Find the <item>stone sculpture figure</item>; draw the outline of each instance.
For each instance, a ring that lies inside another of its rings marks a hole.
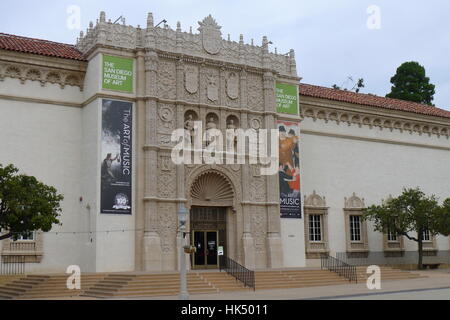
[[[230,119],[230,120],[227,126],[226,138],[227,142],[226,149],[227,147],[227,152],[234,152],[236,149],[236,135],[235,131],[237,128],[235,124],[233,119]]]

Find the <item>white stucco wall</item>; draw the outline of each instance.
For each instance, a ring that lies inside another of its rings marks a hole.
[[[330,253],[346,251],[344,209],[344,197],[349,198],[354,191],[357,196],[365,199],[366,206],[379,203],[390,195],[397,196],[402,192],[402,187],[420,187],[427,195],[434,194],[442,200],[450,196],[449,184],[450,178],[450,150],[440,150],[432,147],[450,148],[450,140],[443,136],[439,137],[432,135],[394,131],[376,128],[371,129],[367,126],[358,127],[357,125],[338,124],[321,120],[314,121],[310,118],[305,118],[301,124],[302,134],[301,138],[302,190],[303,195],[310,195],[314,190],[321,196],[325,196],[329,209],[328,226]],[[373,232],[373,225],[369,222],[368,226],[369,250],[374,251],[383,251],[382,233]],[[438,250],[449,250],[449,238],[438,236]],[[417,250],[416,242],[405,241],[406,250]],[[374,142],[363,139],[366,138],[386,139],[386,142]],[[343,136],[350,136],[354,138],[347,138]],[[405,145],[405,143],[418,145]],[[429,145],[424,147],[419,145]]]
[[[283,267],[303,267],[306,265],[305,252],[304,227],[304,217],[302,212],[302,219],[286,219],[288,218],[281,219],[281,234],[283,250]]]
[[[20,84],[20,80],[6,77],[0,83],[0,95],[28,98],[43,99],[78,104],[82,102],[84,93],[79,87],[67,85],[62,90],[59,84],[46,83],[43,87],[40,82],[28,80],[24,84]]]
[[[80,183],[79,176],[80,168],[81,112],[80,108],[6,100],[0,99],[0,127],[2,139],[0,139],[0,162],[4,165],[11,163],[20,169],[21,173],[32,175],[42,182],[55,187],[65,198],[62,204],[63,215],[59,218],[63,226],[55,226],[50,233],[44,235],[44,254],[41,263],[37,264],[31,263],[27,265],[27,272],[64,272],[69,264],[79,264],[81,253],[79,235],[59,232],[78,231],[80,227],[80,215],[83,210],[79,200],[80,194]],[[35,82],[28,82],[22,86],[17,79],[5,79],[0,88],[0,92],[11,92],[20,90],[23,94],[32,98],[36,91],[45,90],[48,97],[62,97],[60,86],[50,85],[44,89],[35,87]],[[73,98],[70,88],[67,92],[68,100]]]

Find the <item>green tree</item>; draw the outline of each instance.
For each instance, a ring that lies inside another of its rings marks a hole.
[[[418,62],[404,62],[400,67],[398,67],[395,75],[390,80],[393,85],[390,93],[386,95],[386,97],[421,103],[431,105],[435,91],[435,86],[429,82],[430,80],[426,75],[425,68],[418,63]]]
[[[22,234],[37,230],[41,230],[47,232],[51,230],[53,224],[60,224],[58,217],[61,211],[60,204],[63,198],[54,187],[48,186],[38,181],[35,177],[22,174],[18,174],[18,169],[12,165],[4,167],[0,164],[0,228],[6,230],[6,234],[0,236],[0,240],[11,238],[15,239]]]
[[[418,243],[418,268],[423,270],[423,235],[426,230],[432,235],[442,234],[447,236],[450,232],[450,200],[446,200],[443,206],[439,205],[437,200],[434,195],[428,197],[418,188],[414,189],[404,189],[402,194],[396,198],[392,198],[382,203],[382,205],[373,205],[365,209],[364,219],[370,220],[374,222],[375,231],[386,233],[390,232],[398,235],[402,235],[409,239]]]

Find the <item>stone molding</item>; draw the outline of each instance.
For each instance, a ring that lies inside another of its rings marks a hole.
[[[326,123],[333,121],[337,124],[357,125],[359,127],[366,126],[372,129],[377,128],[381,130],[385,129],[391,132],[395,130],[403,133],[407,133],[411,134],[416,133],[420,135],[425,134],[429,136],[434,135],[438,137],[442,136],[450,139],[450,121],[445,119],[434,120],[414,114],[409,114],[408,117],[397,114],[395,111],[385,110],[378,110],[381,114],[356,109],[350,110],[341,107],[340,103],[330,101],[328,105],[321,104],[319,105],[308,103],[301,104],[301,114],[303,117],[312,118],[314,122],[318,119],[322,120]]]
[[[308,196],[304,195],[304,227],[305,245],[306,259],[319,259],[321,255],[329,253],[328,228],[328,208],[326,204],[325,196],[323,197],[319,196],[314,189],[312,194]],[[321,241],[316,242],[310,241],[309,226],[309,219],[310,215],[319,215],[321,218],[321,233],[322,238]]]
[[[422,144],[391,140],[357,136],[351,135],[347,135],[331,133],[326,133],[318,131],[306,130],[302,130],[301,133],[303,135],[312,135],[330,137],[353,140],[362,141],[368,141],[370,142],[381,143],[399,145],[414,147],[425,148],[440,150],[450,151],[450,146],[448,147],[433,145]]]
[[[62,90],[67,86],[74,86],[79,87],[80,91],[83,91],[84,87],[84,79],[85,75],[84,71],[78,71],[66,70],[43,66],[39,66],[31,64],[10,62],[0,61],[0,81],[3,81],[6,77],[11,78],[19,79],[21,84],[25,84],[28,81],[38,81],[43,88],[48,83],[59,84]]]
[[[357,197],[354,192],[350,198],[344,198],[344,214],[345,220],[346,242],[347,253],[366,253],[369,251],[368,238],[368,230],[366,221],[362,219],[363,211],[365,207],[364,198]],[[350,217],[355,215],[361,217],[360,222],[360,235],[361,241],[351,241],[350,234]]]
[[[404,236],[401,235],[397,235],[397,239],[396,241],[388,240],[388,235],[385,233],[383,233],[383,249],[386,254],[393,253],[400,253],[404,251],[405,251],[404,240]]]

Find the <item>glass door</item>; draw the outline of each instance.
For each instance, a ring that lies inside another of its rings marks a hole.
[[[218,268],[218,259],[217,255],[218,243],[218,231],[193,231],[193,244],[197,251],[193,254],[193,268]]]
[[[205,232],[206,236],[206,242],[207,240],[206,247],[206,265],[209,266],[213,266],[217,267],[218,263],[217,251],[218,241],[217,242],[218,235],[217,231],[213,231],[215,232]]]

